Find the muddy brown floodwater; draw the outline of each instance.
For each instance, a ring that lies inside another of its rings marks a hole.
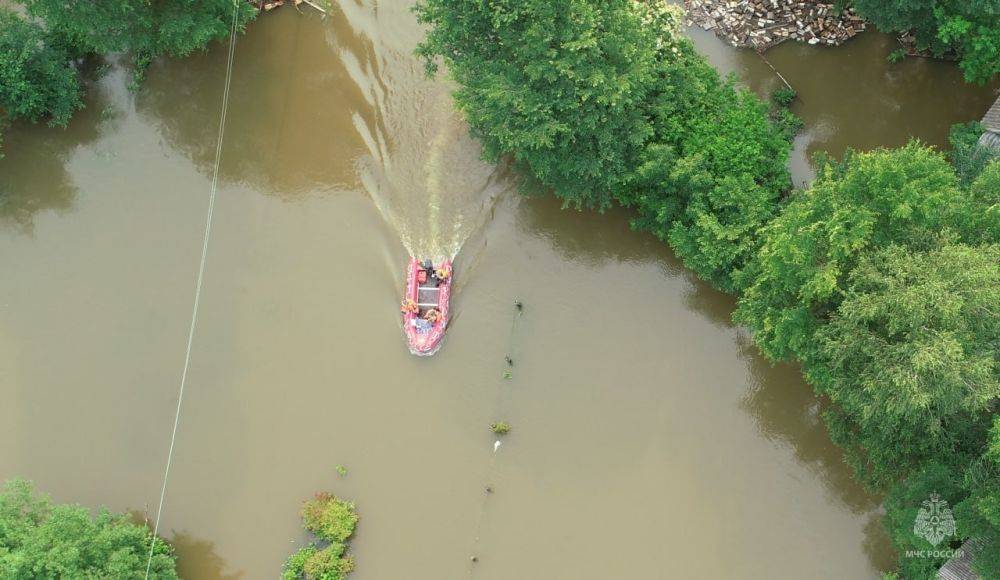
[[[318,489],[355,499],[362,519],[353,546],[357,580],[874,577],[893,560],[878,520],[880,500],[856,487],[818,417],[822,408],[792,366],[766,364],[728,319],[734,302],[693,279],[660,242],[629,230],[625,214],[595,215],[562,210],[552,199],[519,197],[509,173],[478,161],[478,149],[448,107],[446,84],[425,79],[410,52],[421,33],[405,3],[342,0],[327,19],[286,8],[257,21],[237,47],[231,108],[199,323],[161,530],[179,549],[181,573],[188,578],[274,578],[286,556],[306,541],[297,516],[299,503]],[[18,125],[6,134],[0,183],[0,478],[27,476],[60,501],[155,513],[175,406],[201,242],[226,50],[217,45],[206,54],[154,66],[140,95],[130,95],[118,66],[92,89],[87,107],[66,131]],[[804,151],[901,144],[911,135],[942,145],[950,123],[978,118],[992,97],[991,88],[964,87],[954,66],[926,61],[885,64],[891,41],[871,32],[837,50],[784,45],[768,56],[803,95],[797,111],[808,121],[795,173],[807,178]],[[407,251],[401,239],[460,250],[454,322],[441,352],[430,360],[409,356],[400,331],[397,309]],[[777,81],[759,58],[692,31],[712,60],[763,92]],[[496,455],[488,425],[501,418],[514,429]],[[507,352],[515,359],[512,379],[502,378]],[[514,298],[526,306],[512,333]]]

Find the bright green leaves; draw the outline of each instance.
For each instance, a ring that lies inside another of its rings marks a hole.
[[[351,556],[346,554],[346,543],[353,534],[359,518],[355,511],[354,504],[340,499],[328,493],[321,492],[316,494],[314,498],[305,502],[301,513],[305,529],[314,534],[321,542],[311,544],[299,550],[286,561],[282,577],[286,580],[343,580],[354,568],[354,562]]]
[[[762,230],[764,241],[756,261],[744,275],[747,288],[734,317],[754,329],[756,342],[768,356],[774,359],[798,358],[808,362],[813,347],[812,334],[842,301],[847,273],[856,265],[862,251],[895,243],[912,247],[927,247],[934,242],[941,228],[956,224],[964,205],[953,170],[941,155],[915,142],[896,150],[880,150],[848,156],[842,167],[827,165],[811,188],[796,195],[777,218]]]
[[[52,126],[65,126],[76,110],[82,108],[81,91],[75,70],[64,53],[53,46],[51,40],[39,25],[28,22],[18,15],[5,8],[0,8],[0,106],[10,119],[24,119],[34,122],[45,120]]]
[[[421,21],[433,25],[418,52],[429,60],[441,56],[460,88],[455,93],[456,106],[463,112],[491,160],[509,154],[571,206],[603,209],[610,206],[614,192],[619,191],[652,133],[643,111],[656,78],[657,36],[642,25],[634,4],[628,0],[530,0],[486,3],[463,0],[428,0],[418,3],[416,10]]]
[[[899,475],[931,459],[961,456],[968,441],[961,432],[987,419],[990,402],[1000,397],[1000,376],[995,349],[1000,339],[1000,321],[994,309],[1000,302],[1000,245],[973,246],[946,244],[928,251],[911,251],[901,246],[892,246],[863,257],[847,279],[845,297],[833,317],[815,334],[815,351],[806,368],[809,382],[836,404],[849,428],[840,437],[861,476],[877,487],[893,481]]]
[[[133,524],[125,514],[112,514],[103,509],[95,519],[84,507],[73,505],[53,505],[47,496],[35,493],[30,482],[12,479],[0,492],[0,577],[14,579],[101,578],[142,578],[145,574],[153,536],[146,527]],[[169,544],[159,539],[154,546],[149,578],[176,579],[175,558]]]

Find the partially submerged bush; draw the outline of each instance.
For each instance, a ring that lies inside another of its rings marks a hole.
[[[497,421],[490,426],[491,431],[495,434],[500,435],[504,435],[510,432],[511,428],[509,424],[503,421]]]
[[[302,511],[302,516],[305,528],[323,540],[342,543],[353,534],[358,520],[353,503],[341,500],[335,496],[325,492],[316,493],[315,498],[304,503]]]
[[[314,534],[321,541],[312,543],[290,556],[286,562],[282,576],[283,580],[343,580],[354,568],[353,558],[346,553],[347,547],[346,542],[354,532],[358,519],[353,503],[342,500],[326,492],[320,492],[312,499],[305,502],[301,512],[304,528]]]

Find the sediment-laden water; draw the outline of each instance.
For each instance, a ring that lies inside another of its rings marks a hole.
[[[892,560],[879,523],[879,501],[855,485],[821,424],[821,406],[792,366],[766,364],[729,320],[733,300],[698,283],[653,237],[629,232],[626,215],[564,212],[553,199],[519,197],[511,172],[479,162],[479,150],[449,106],[445,82],[428,80],[409,51],[421,36],[413,17],[402,3],[342,0],[327,19],[287,7],[260,19],[239,42],[218,200],[193,356],[161,531],[176,544],[185,578],[275,578],[285,557],[305,541],[297,514],[299,502],[320,489],[355,500],[362,519],[353,546],[357,580],[674,578],[679,577],[873,577]],[[89,105],[66,130],[18,126],[6,133],[0,180],[0,401],[0,477],[29,476],[57,499],[139,512],[155,510],[169,441],[201,243],[225,61],[224,45],[206,54],[154,66],[138,96],[126,92],[127,74],[116,69],[92,90]],[[921,60],[887,65],[891,39],[868,33],[838,49],[783,45],[767,56],[802,95],[796,110],[808,123],[793,162],[798,181],[808,179],[808,152],[900,144],[912,135],[941,146],[951,123],[979,117],[992,99],[991,90],[966,87],[952,65]],[[427,360],[409,356],[399,329],[397,308],[407,254],[450,253],[461,247],[453,326],[439,355]],[[762,93],[779,82],[757,55],[729,48],[694,30],[699,47]],[[488,424],[500,418],[514,427],[496,454]],[[526,306],[512,333],[513,300]],[[506,353],[515,359],[511,379],[504,378]]]

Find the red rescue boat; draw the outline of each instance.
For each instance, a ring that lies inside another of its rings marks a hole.
[[[427,356],[434,354],[440,346],[449,320],[449,302],[452,285],[452,265],[450,260],[444,260],[436,264],[429,260],[419,261],[415,258],[411,258],[407,269],[407,285],[402,307],[404,332],[407,338],[411,352],[416,355]]]

